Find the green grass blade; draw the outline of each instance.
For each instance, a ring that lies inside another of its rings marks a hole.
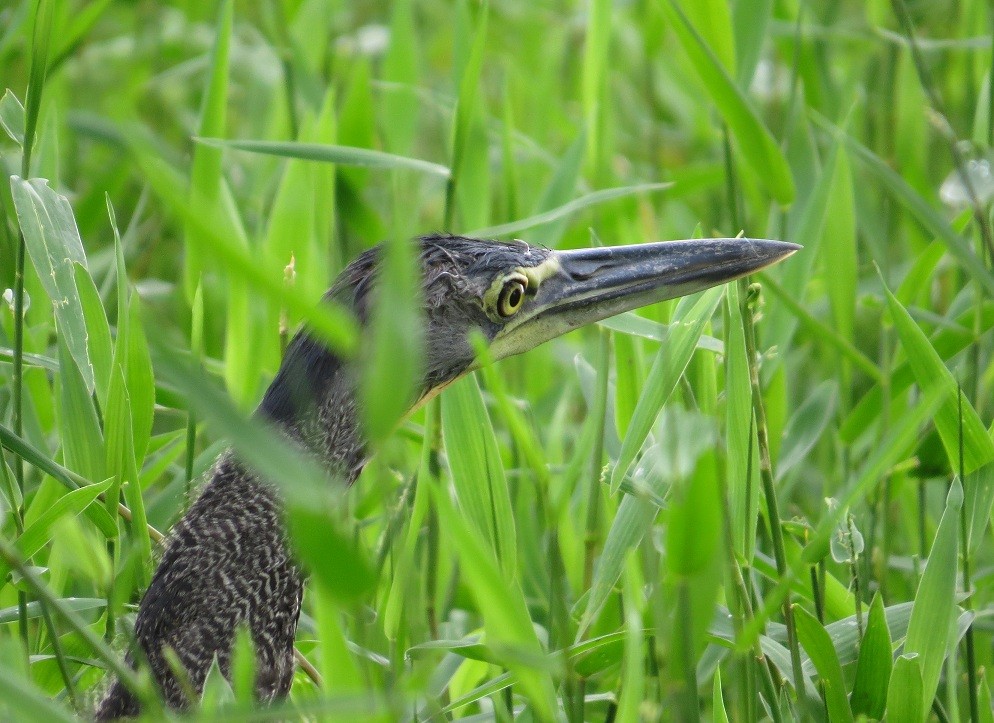
[[[62,605],[71,610],[79,612],[102,609],[106,607],[107,599],[99,598],[64,598],[60,599]],[[17,606],[0,609],[0,625],[12,623],[17,621],[19,612]],[[37,601],[32,601],[27,604],[27,613],[28,619],[35,619],[43,616],[41,603]]]
[[[467,31],[472,33],[472,46],[464,64],[456,66],[457,100],[453,119],[451,175],[447,184],[445,221],[448,228],[475,228],[487,225],[490,210],[489,187],[489,140],[484,123],[484,95],[481,91],[481,77],[486,48],[489,19],[489,4],[485,0],[480,6],[475,28]],[[466,19],[471,4],[463,2],[460,6],[460,18]],[[455,215],[458,209],[458,223]]]
[[[492,238],[509,236],[528,229],[553,223],[589,208],[608,201],[629,196],[665,190],[673,186],[673,183],[647,183],[632,186],[604,189],[587,194],[557,207],[523,219],[503,224],[475,229],[467,233],[472,236]]]
[[[701,40],[710,50],[730,77],[737,77],[735,37],[733,33],[730,4],[721,0],[704,0],[696,2],[681,3],[680,7],[693,27],[701,35]]]
[[[197,198],[189,199],[176,172],[139,143],[133,147],[146,178],[170,211],[180,216],[184,222],[196,227],[197,234],[186,239],[196,244],[204,256],[225,269],[226,273],[242,277],[256,293],[263,293],[278,307],[283,306],[306,322],[316,336],[334,350],[348,354],[356,347],[356,325],[350,314],[331,302],[316,304],[293,288],[287,288],[283,281],[266,272],[249,252],[222,232],[211,220],[213,216],[208,209],[203,208]]]
[[[94,390],[94,371],[88,355],[87,333],[82,304],[75,280],[75,265],[86,267],[86,260],[73,212],[67,199],[50,188],[44,179],[25,180],[16,176],[11,176],[11,191],[26,248],[43,286],[53,304],[59,332],[77,365],[89,391]]]
[[[230,49],[233,19],[233,1],[223,0],[219,8],[214,41],[210,56],[209,72],[201,104],[197,133],[201,136],[225,136],[226,124]],[[212,221],[229,224],[231,220],[221,208],[221,199],[223,179],[222,168],[222,153],[220,149],[199,145],[194,148],[189,184],[189,197],[200,199],[205,207],[211,209],[216,217]],[[188,300],[192,300],[197,286],[208,267],[202,251],[202,243],[191,242],[191,238],[199,235],[199,229],[186,223],[185,232],[187,240],[183,274],[184,289]],[[224,231],[231,231],[230,227],[226,225]]]
[[[663,405],[669,397],[689,363],[694,350],[707,322],[713,314],[722,296],[723,288],[717,287],[680,301],[669,331],[668,340],[662,344],[649,372],[640,398],[611,475],[611,490],[614,494],[634,461]]]
[[[965,499],[964,504],[969,516],[969,524],[967,530],[967,542],[970,552],[974,553],[986,539],[984,534],[991,516],[992,506],[994,502],[994,464],[989,463],[964,477]]]
[[[94,370],[94,386],[97,399],[102,407],[106,404],[112,360],[112,347],[109,323],[97,289],[87,270],[79,265],[75,265],[75,280],[80,299],[88,337],[87,342],[89,357]]]
[[[555,691],[549,670],[535,667],[547,665],[547,657],[535,633],[521,589],[516,582],[511,581],[502,573],[500,564],[481,536],[473,531],[464,518],[453,506],[443,487],[437,486],[432,488],[442,528],[454,543],[453,547],[461,562],[462,574],[474,596],[485,621],[490,647],[500,655],[508,669],[515,673],[520,687],[528,697],[535,710],[536,717],[542,720],[554,720],[557,707]]]
[[[604,151],[603,134],[604,106],[606,98],[609,53],[612,28],[612,3],[608,0],[592,0],[588,11],[581,78],[582,90],[582,99],[587,147],[586,157],[588,162],[594,169],[594,178],[600,175]]]
[[[397,84],[397,89],[383,97],[383,105],[385,122],[384,131],[388,148],[395,153],[408,154],[417,135],[420,105],[416,93],[416,87],[419,81],[419,42],[411,0],[401,0],[393,3],[390,24],[390,42],[383,63],[382,77],[384,81]]]
[[[887,707],[886,711],[888,720],[913,722],[926,720],[926,714],[929,709],[923,706],[922,699],[923,681],[921,656],[916,653],[906,654],[898,657],[895,663],[888,692]]]
[[[0,126],[16,144],[23,145],[25,130],[25,110],[17,96],[8,88],[0,99]]]
[[[929,233],[943,242],[949,251],[976,282],[986,289],[988,294],[994,294],[994,276],[972,250],[964,238],[955,232],[946,219],[930,205],[896,172],[871,150],[827,121],[815,116],[815,121],[842,139],[845,144],[855,157],[859,158],[863,163],[899,203],[921,223]]]
[[[47,509],[14,540],[14,545],[23,558],[30,558],[43,548],[50,540],[53,534],[53,527],[65,516],[77,516],[92,504],[100,494],[109,488],[111,480],[105,481],[70,491],[61,497]],[[11,567],[5,560],[0,559],[0,587],[7,582]]]
[[[950,488],[941,520],[915,598],[904,647],[905,654],[919,654],[922,685],[921,710],[929,710],[936,693],[943,664],[951,645],[950,634],[956,614],[956,583],[958,554],[960,511],[963,501],[963,489],[957,478]],[[892,689],[900,681],[895,668]]]
[[[969,400],[964,398],[962,405],[962,441],[960,438],[960,407],[957,400],[957,382],[923,332],[885,284],[885,291],[889,308],[902,345],[918,384],[924,391],[937,386],[943,389],[945,400],[935,418],[935,424],[944,445],[951,467],[958,470],[959,450],[962,442],[964,473],[968,475],[994,459],[994,443]],[[927,690],[928,675],[925,680]]]
[[[859,656],[856,668],[851,700],[852,710],[855,715],[864,715],[869,718],[882,719],[887,701],[887,694],[893,666],[892,645],[882,598],[878,592],[874,597],[870,607],[865,633],[859,647]]]
[[[836,329],[843,339],[854,339],[856,285],[859,277],[857,263],[856,211],[852,176],[847,152],[844,147],[839,147],[833,157],[834,166],[830,172],[833,180],[826,203],[822,248],[823,258],[830,268],[831,282],[827,286],[832,313]]]
[[[756,524],[759,512],[759,496],[758,455],[754,439],[752,395],[742,316],[742,310],[738,283],[726,285],[726,301],[727,318],[725,346],[726,398],[725,421],[728,491],[730,507],[732,540],[726,541],[742,560],[753,559]]]
[[[65,465],[88,479],[103,479],[105,467],[101,452],[103,448],[103,436],[96,408],[74,361],[64,343],[59,339],[58,344],[60,366],[58,406],[62,436],[62,452]]]
[[[39,0],[35,5],[34,24],[30,47],[30,66],[25,105],[25,124],[23,148],[22,175],[28,176],[33,173],[29,162],[36,139],[38,123],[40,118],[42,92],[45,85],[48,66],[49,52],[55,8],[55,3],[50,0]]]
[[[381,283],[374,298],[369,329],[373,335],[360,380],[363,419],[371,442],[376,446],[386,439],[416,400],[425,370],[421,286],[421,271],[418,265],[418,246],[402,236],[395,236],[383,247],[380,271]]]
[[[196,137],[194,141],[203,146],[218,148],[228,148],[246,152],[330,163],[338,165],[385,169],[411,170],[447,179],[451,173],[446,166],[418,159],[365,148],[327,144],[283,141],[249,140],[232,140],[210,137]]]
[[[779,204],[786,205],[793,201],[795,190],[791,172],[784,156],[770,132],[721,62],[690,22],[680,5],[673,0],[663,6],[669,9],[668,15],[682,47],[687,54],[736,141],[742,156],[751,168],[757,179]]]
[[[6,711],[12,720],[35,721],[47,721],[53,723],[71,723],[78,719],[44,693],[28,679],[16,674],[12,668],[3,665],[0,669],[0,686],[4,691],[3,699],[0,703],[0,711]]]
[[[793,613],[799,639],[815,666],[821,681],[830,721],[853,721],[853,715],[847,698],[843,672],[830,637],[823,626],[814,616],[801,606],[794,604]]]
[[[50,458],[18,436],[13,434],[7,427],[0,425],[0,442],[4,448],[9,450],[40,470],[54,478],[70,490],[74,490],[80,487],[91,483],[52,461]],[[116,521],[101,507],[95,506],[88,506],[85,511],[87,516],[100,530],[103,535],[109,539],[117,536],[118,532]]]
[[[489,543],[504,575],[511,580],[515,574],[517,550],[515,527],[510,498],[504,471],[493,430],[475,375],[471,374],[448,387],[441,399],[443,438],[460,507],[466,514],[476,532]]]

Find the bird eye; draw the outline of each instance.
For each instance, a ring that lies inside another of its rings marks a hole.
[[[527,278],[516,276],[507,280],[504,284],[498,297],[497,310],[501,317],[509,317],[515,314],[521,307],[524,301],[527,287]]]

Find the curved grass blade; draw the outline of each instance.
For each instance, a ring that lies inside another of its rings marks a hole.
[[[46,179],[24,179],[13,175],[10,180],[13,199],[26,248],[41,282],[53,305],[59,332],[77,365],[90,393],[94,390],[94,372],[89,358],[86,325],[82,304],[75,280],[75,264],[86,268],[86,260],[73,212],[67,199],[50,188]]]
[[[30,464],[52,477],[71,490],[91,485],[91,483],[59,465],[7,428],[0,424],[0,444]],[[116,521],[101,507],[91,505],[86,508],[86,515],[100,530],[103,535],[109,539],[116,537],[118,533]]]
[[[723,287],[716,287],[691,297],[681,299],[668,333],[668,340],[662,344],[649,372],[621,448],[618,459],[611,476],[611,491],[615,494],[635,459],[660,411],[688,365],[706,324],[713,314],[723,294]]]
[[[957,401],[957,382],[925,335],[905,308],[883,283],[889,308],[901,342],[918,385],[924,390],[939,386],[945,391],[944,401],[937,413],[934,420],[952,468],[957,469],[961,442],[963,453],[963,474],[970,474],[994,459],[994,443],[974,408],[966,398],[962,401],[962,420],[960,420],[960,407]],[[925,681],[927,690],[928,678],[926,674]]]
[[[60,598],[61,603],[67,608],[79,612],[105,608],[107,604],[106,598]],[[17,622],[19,611],[17,606],[0,609],[0,625]],[[29,620],[43,616],[41,604],[37,601],[27,602],[27,616]]]
[[[780,204],[787,205],[793,201],[795,190],[790,169],[784,156],[772,135],[721,62],[690,22],[679,4],[675,0],[671,0],[665,7],[670,8],[669,16],[680,43],[707,88],[712,99],[737,141],[738,147],[743,157],[752,169],[757,179]]]
[[[67,515],[76,516],[92,504],[100,494],[108,489],[111,483],[109,479],[104,481],[76,489],[62,496],[46,510],[14,540],[14,545],[22,557],[29,558],[39,551],[50,540],[52,528],[58,520]],[[4,585],[12,567],[4,560],[0,558],[0,588]]]
[[[665,190],[672,187],[674,183],[645,183],[628,186],[604,189],[587,194],[562,205],[520,220],[494,226],[481,228],[468,232],[468,235],[482,237],[499,237],[511,235],[530,228],[546,225],[607,201],[639,194]]]
[[[331,163],[346,166],[354,166],[385,169],[399,169],[412,170],[444,178],[450,177],[450,170],[446,166],[423,160],[370,149],[339,145],[285,141],[247,140],[225,139],[214,137],[193,137],[197,143],[218,148],[224,148],[253,153]]]

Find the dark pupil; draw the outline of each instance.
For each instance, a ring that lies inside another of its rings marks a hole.
[[[515,285],[510,292],[508,299],[509,306],[512,308],[516,307],[519,305],[521,298],[521,290],[520,285]]]

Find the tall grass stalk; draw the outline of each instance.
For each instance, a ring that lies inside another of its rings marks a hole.
[[[758,446],[760,463],[759,470],[767,511],[769,529],[778,574],[783,578],[787,575],[788,569],[780,515],[770,456],[768,427],[759,374],[759,356],[757,351],[755,330],[757,294],[745,278],[738,282],[742,306],[742,311],[752,391],[753,412],[756,424],[756,438]],[[782,609],[787,632],[793,677],[793,687],[798,700],[804,706],[804,678],[801,665],[800,649],[794,624],[791,594],[788,588],[783,598]]]
[[[21,177],[27,179],[31,177],[31,161],[40,112],[41,100],[47,72],[48,50],[52,20],[52,3],[47,0],[39,0],[35,8],[29,68],[29,79],[26,96],[25,126],[21,158]],[[26,251],[24,235],[21,231],[18,236],[15,263],[13,297],[14,331],[11,385],[12,426],[15,435],[21,435],[23,431],[24,346],[25,300],[24,294]],[[24,503],[24,461],[15,455],[14,474],[21,502],[14,512],[18,529],[23,531],[25,510]],[[18,591],[19,629],[25,653],[29,651],[26,592]]]

